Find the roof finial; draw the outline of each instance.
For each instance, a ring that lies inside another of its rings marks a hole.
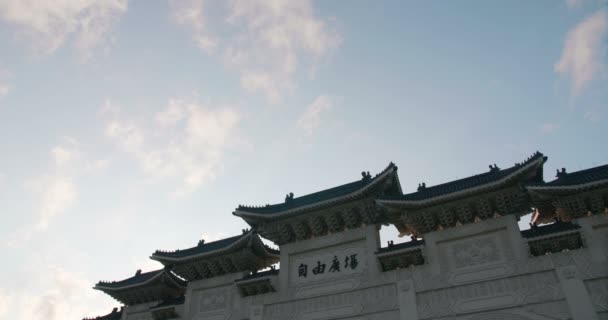
[[[285,202],[286,203],[290,203],[292,200],[293,202],[294,196],[293,192],[290,192],[290,193],[286,195]]]
[[[205,240],[201,238],[198,242],[198,246],[200,246],[204,245],[205,241]]]
[[[489,165],[490,171],[491,172],[496,172],[500,170],[500,168],[495,164],[491,165]]]
[[[419,183],[418,188],[418,189],[416,190],[421,191],[426,189],[426,185],[425,182],[421,182],[423,183]]]
[[[361,172],[362,178],[363,181],[367,181],[371,179],[371,175],[369,171],[365,172],[367,171],[363,171]]]
[[[137,276],[141,274],[142,273],[141,269],[138,269],[135,274],[135,276]]]
[[[557,171],[556,177],[558,178],[561,178],[567,175],[566,169],[565,168],[561,168],[561,172],[558,168]]]

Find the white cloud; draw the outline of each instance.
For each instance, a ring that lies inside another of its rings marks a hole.
[[[0,100],[10,92],[12,88],[9,82],[10,77],[11,79],[11,74],[8,70],[4,69],[0,66]]]
[[[193,39],[199,48],[208,53],[214,53],[217,47],[217,39],[207,33],[205,23],[204,0],[168,0],[171,8],[171,18],[177,23],[192,28],[193,34]]]
[[[227,67],[239,74],[241,86],[251,93],[262,93],[270,102],[278,102],[284,94],[290,94],[296,87],[294,77],[302,61],[307,62],[313,69],[315,61],[324,56],[339,45],[341,40],[336,31],[329,27],[327,21],[316,16],[310,1],[269,0],[236,1],[214,2],[221,7],[210,8],[204,0],[190,0],[186,1],[170,1],[174,21],[191,29],[194,40],[202,50],[208,53],[218,52]],[[221,20],[206,11],[211,10]]]
[[[67,164],[71,161],[73,161],[76,156],[77,156],[75,151],[61,146],[57,146],[53,148],[52,147],[51,152],[52,156],[56,165],[61,166]]]
[[[107,41],[108,35],[115,21],[127,10],[127,0],[109,0],[105,1],[87,0],[69,0],[49,1],[27,0],[0,0],[0,19],[15,27],[17,34],[30,42],[33,49],[37,52],[44,54],[51,54],[70,40],[73,46],[78,50],[83,60],[89,59],[95,48]]]
[[[226,150],[239,142],[237,127],[241,117],[239,113],[231,106],[211,107],[195,101],[180,99],[170,99],[166,109],[155,114],[154,119],[144,124],[137,124],[116,114],[107,123],[105,132],[107,136],[119,145],[126,152],[133,155],[146,175],[156,180],[176,179],[179,185],[173,195],[186,195],[203,185],[213,180],[222,169]]]
[[[581,6],[584,2],[586,0],[566,0],[566,5],[567,3],[568,8],[572,9]]]
[[[108,165],[109,160],[105,159],[93,160],[87,159],[86,155],[81,149],[79,142],[66,136],[65,143],[51,148],[50,153],[51,163],[47,171],[40,175],[27,179],[24,184],[26,190],[34,196],[34,213],[28,223],[9,235],[6,244],[10,247],[25,243],[38,233],[46,231],[57,217],[65,213],[76,203],[79,193],[77,185],[77,180],[84,175],[101,170]]]
[[[584,113],[584,118],[587,120],[593,123],[598,123],[601,121],[602,117],[602,115],[598,108],[593,108]]]
[[[167,109],[156,114],[156,120],[159,125],[164,126],[172,126],[176,124],[185,117],[185,111],[181,103],[177,100],[171,99],[168,104]]]
[[[541,133],[546,134],[550,134],[556,131],[559,127],[557,124],[553,123],[545,123],[541,125],[540,129]]]
[[[335,101],[330,97],[326,95],[321,95],[316,98],[311,104],[307,106],[305,111],[297,121],[297,126],[302,130],[309,136],[313,134],[316,129],[321,125],[322,120],[322,116],[334,107]]]
[[[608,51],[605,39],[608,32],[608,12],[605,10],[601,10],[589,16],[567,34],[561,57],[554,67],[556,72],[564,76],[569,77],[572,84],[571,87],[573,94],[577,95],[592,81],[601,73],[605,71],[605,58]]]
[[[5,292],[0,287],[0,317],[2,317],[6,314],[7,314],[9,309],[10,303],[8,294]]]
[[[48,267],[42,264],[30,271],[31,284],[26,282],[26,286],[9,291],[0,291],[0,317],[10,314],[10,319],[21,320],[44,319],[52,320],[67,319],[82,319],[85,314],[99,315],[108,314],[115,303],[110,300],[100,301],[91,287],[92,281],[80,273],[71,272],[61,267],[53,266]]]
[[[49,174],[40,177],[31,179],[26,182],[27,189],[35,195],[36,199],[35,214],[33,220],[28,224],[17,230],[9,236],[7,244],[10,247],[27,242],[36,234],[47,230],[52,220],[69,209],[76,201],[78,194],[77,189],[72,178],[57,174]]]

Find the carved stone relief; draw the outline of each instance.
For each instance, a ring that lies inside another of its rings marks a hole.
[[[585,284],[595,308],[599,312],[608,312],[608,278],[602,278],[598,279],[590,280],[585,281]]]
[[[200,293],[199,304],[199,312],[209,312],[226,309],[228,305],[228,296],[225,289],[223,290],[215,290],[207,292]]]
[[[475,283],[439,290],[428,291],[417,294],[417,307],[420,318],[438,317],[461,313],[482,311],[485,309],[498,308],[563,299],[563,296],[556,275],[552,270],[538,273],[522,275],[494,280]]]
[[[494,237],[484,237],[456,243],[451,247],[452,256],[455,267],[459,268],[476,265],[494,262],[498,261],[500,257],[500,253],[496,241]]]
[[[228,319],[232,305],[231,304],[231,287],[221,287],[223,288],[218,288],[194,291],[193,294],[193,300],[196,304],[192,306],[193,310],[194,319]]]
[[[326,319],[338,317],[357,316],[365,314],[394,310],[398,308],[397,303],[397,290],[395,284],[345,292],[329,295],[319,296],[287,302],[268,305],[264,306],[264,319],[274,319],[278,320],[289,319]]]
[[[539,304],[535,304],[527,306],[503,309],[499,311],[489,311],[478,313],[443,317],[436,320],[528,320],[545,319],[566,320],[571,319],[566,301],[561,300],[552,302]]]

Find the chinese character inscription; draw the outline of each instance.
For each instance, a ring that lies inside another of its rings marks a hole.
[[[344,266],[345,269],[349,268],[353,270],[357,268],[358,265],[357,254],[351,254],[344,258],[345,263]],[[323,263],[318,259],[315,266],[312,270],[313,275],[316,275],[325,273],[326,263]],[[337,256],[334,256],[333,260],[331,261],[331,265],[328,272],[340,272],[340,261]],[[308,268],[308,264],[301,263],[298,268],[298,277],[306,277],[308,276],[307,272]]]

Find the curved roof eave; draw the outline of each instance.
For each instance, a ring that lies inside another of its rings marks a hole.
[[[410,200],[388,199],[377,199],[376,203],[382,206],[389,207],[393,206],[400,207],[421,207],[431,205],[437,202],[455,199],[463,197],[480,192],[481,191],[498,187],[533,167],[543,164],[546,160],[543,156],[523,166],[512,173],[500,179],[493,182],[458,191],[457,192],[449,193],[421,200]]]
[[[311,209],[345,201],[359,196],[372,187],[377,185],[381,181],[382,181],[388,176],[394,173],[396,176],[397,167],[393,165],[377,176],[372,179],[374,180],[359,189],[346,195],[321,201],[307,205],[273,213],[259,213],[251,212],[240,209],[236,209],[233,214],[243,218],[256,218],[269,219]],[[401,193],[401,187],[397,179],[397,183]]]
[[[93,287],[94,289],[104,291],[104,290],[113,291],[119,291],[136,287],[139,287],[147,284],[164,275],[164,274],[168,274],[170,279],[177,285],[182,287],[186,286],[184,284],[180,283],[172,277],[177,277],[169,273],[163,269],[159,269],[157,274],[146,280],[141,282],[130,284],[123,286],[104,286],[102,281]]]
[[[179,257],[172,257],[159,255],[155,253],[149,258],[162,263],[167,262],[175,262],[186,261],[203,258],[203,257],[215,255],[222,252],[228,251],[246,241],[250,241],[251,237],[255,235],[255,231],[253,229],[248,232],[248,234],[244,236],[229,245],[225,247],[197,254]],[[269,251],[262,243],[262,245],[267,254],[273,256],[279,256],[279,255]],[[258,241],[262,242],[261,241],[258,237]]]

